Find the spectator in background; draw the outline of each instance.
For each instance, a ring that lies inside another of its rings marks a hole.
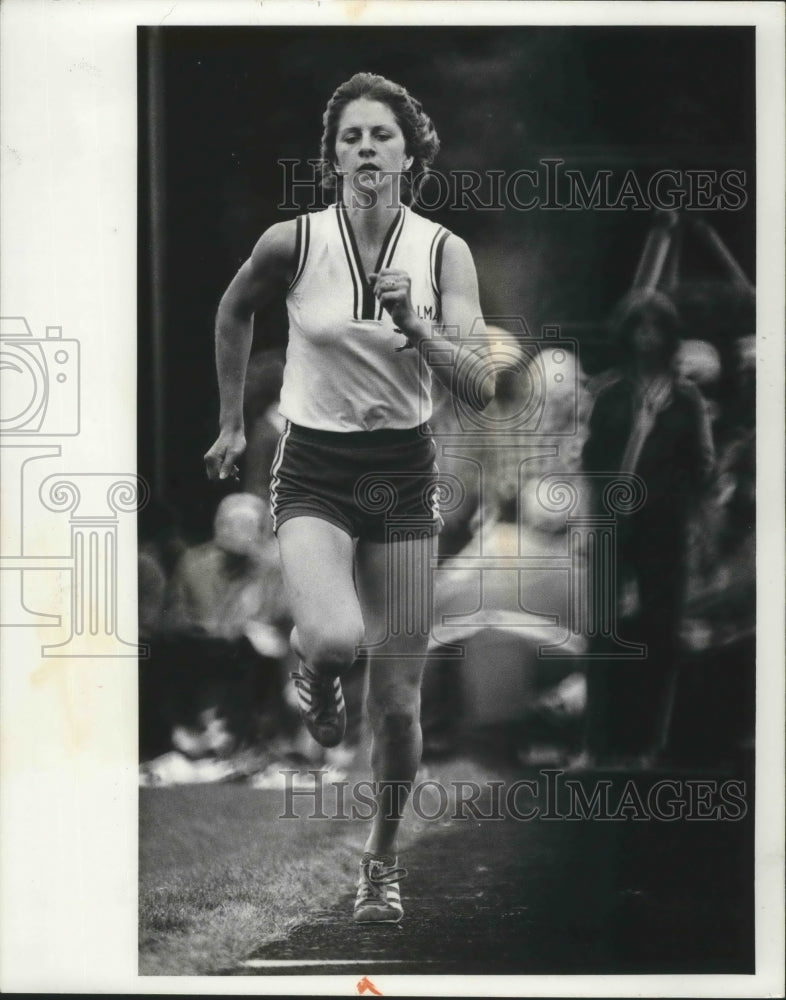
[[[545,547],[561,553],[563,544],[559,537],[566,531],[567,511],[551,509],[543,499],[548,491],[544,476],[580,473],[582,448],[587,433],[586,424],[591,401],[585,387],[586,378],[578,359],[561,345],[557,350],[545,347],[534,351],[522,351],[519,360],[498,375],[496,395],[484,413],[490,427],[482,465],[488,484],[482,551],[497,551],[513,557]],[[522,570],[522,582],[531,571]]]
[[[589,401],[584,374],[577,357],[561,343],[549,345],[519,338],[496,327],[487,327],[498,370],[495,396],[483,413],[487,435],[465,439],[470,448],[452,447],[452,454],[465,454],[471,459],[455,465],[463,485],[473,482],[472,464],[482,468],[484,509],[477,512],[474,527],[459,555],[464,565],[447,558],[441,563],[435,586],[436,634],[444,644],[467,642],[466,655],[459,661],[440,645],[432,648],[423,693],[424,743],[427,753],[435,757],[465,744],[471,730],[477,737],[484,726],[506,756],[532,742],[533,732],[526,731],[541,692],[554,689],[570,670],[561,659],[538,656],[539,645],[562,643],[565,657],[583,652],[583,639],[568,632],[567,580],[549,564],[550,556],[560,560],[566,552],[567,511],[549,508],[543,476],[579,474]],[[465,560],[478,554],[502,560],[499,570],[486,571],[479,583],[478,570]],[[573,680],[583,689],[584,677],[578,673]],[[455,634],[447,623],[458,618]],[[522,556],[534,562],[519,562]]]
[[[291,625],[284,596],[277,546],[272,535],[268,505],[256,495],[241,493],[224,497],[215,514],[213,539],[186,551],[178,563],[168,589],[165,612],[165,641],[158,643],[157,695],[175,746],[188,756],[199,757],[209,753],[227,753],[245,741],[270,739],[281,734],[287,715],[282,693],[289,646],[286,635]]]
[[[712,496],[702,513],[701,540],[706,557],[694,583],[691,608],[694,618],[703,616],[712,627],[703,637],[705,642],[726,642],[733,636],[753,633],[755,626],[755,471],[756,459],[755,436],[755,338],[747,337],[735,340],[729,381],[731,390],[719,420],[717,476]],[[691,638],[695,644],[701,636],[694,627]]]
[[[489,479],[494,485],[493,508],[486,513],[493,518],[508,522],[527,521],[530,515],[536,519],[547,513],[522,504],[520,495],[523,485],[529,480],[530,488],[546,474],[580,471],[582,446],[586,435],[586,421],[589,399],[585,386],[586,378],[578,359],[563,344],[551,345],[542,344],[535,351],[531,345],[520,353],[520,360],[499,375],[495,397],[484,415],[493,429],[499,428],[500,433],[490,434],[484,464]]]
[[[626,716],[630,734],[646,741],[634,749],[646,758],[663,750],[673,695],[678,644],[687,577],[687,533],[689,518],[703,490],[710,484],[714,469],[714,449],[705,403],[696,385],[678,377],[673,366],[680,342],[678,314],[671,301],[658,291],[635,290],[622,301],[613,320],[621,377],[601,391],[595,401],[583,454],[584,470],[591,473],[636,473],[646,484],[646,498],[642,507],[618,521],[618,587],[628,579],[636,585],[638,609],[634,625],[624,628],[624,638],[647,645],[645,661],[626,661],[615,674],[614,686],[628,689],[619,710],[603,717],[610,696],[608,666],[592,667],[589,675],[587,749],[590,755],[605,749],[612,717]]]
[[[519,337],[497,326],[487,325],[486,332],[488,343],[482,350],[488,369],[494,371],[496,378],[495,396],[481,416],[468,416],[467,411],[444,386],[436,381],[432,388],[434,410],[429,422],[437,445],[437,462],[441,477],[450,492],[452,481],[458,481],[460,488],[441,511],[444,524],[439,537],[439,562],[457,554],[469,544],[486,523],[495,520],[499,512],[498,492],[501,481],[499,455],[499,429],[507,429],[517,421],[518,409],[514,413],[511,421],[511,404],[518,405],[516,382],[524,370]],[[521,456],[518,443],[509,442],[508,449],[501,449],[510,457],[508,466]],[[477,449],[485,446],[485,453],[479,463]],[[486,502],[486,509],[481,509],[482,500]]]
[[[708,388],[715,384],[721,376],[721,362],[719,354],[716,348],[708,342],[703,340],[684,340],[679,344],[674,360],[676,373],[681,379],[694,382],[700,389]]]
[[[203,632],[213,637],[234,640],[246,635],[262,655],[282,656],[288,645],[279,626],[286,626],[288,619],[277,548],[270,525],[269,506],[260,498],[247,492],[226,496],[218,506],[214,521],[214,536],[212,540],[187,551],[179,562],[170,586],[166,614],[168,630],[180,632]]]

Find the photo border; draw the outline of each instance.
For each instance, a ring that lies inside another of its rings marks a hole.
[[[783,807],[784,803],[783,552],[784,80],[783,7],[766,3],[655,3],[387,2],[252,2],[237,0],[5,0],[0,8],[0,119],[2,150],[0,303],[3,315],[26,317],[35,338],[55,324],[81,345],[82,426],[74,438],[46,439],[49,448],[60,447],[64,466],[50,471],[69,476],[133,477],[136,464],[136,119],[137,25],[225,25],[488,24],[756,24],[757,65],[757,561],[756,974],[752,976],[501,976],[374,977],[385,995],[442,995],[561,996],[766,996],[783,987]],[[28,629],[3,629],[0,635],[0,764],[0,986],[6,991],[262,994],[352,994],[355,977],[139,977],[136,970],[138,777],[136,661],[101,647],[69,660],[42,656],[46,625]],[[118,635],[129,646],[136,644],[135,536],[128,509],[116,514],[126,586],[117,596]],[[28,490],[20,501],[38,545],[34,556],[54,560],[63,552],[79,508],[53,533]],[[61,567],[62,577],[30,581],[41,605],[57,610],[71,586],[68,569]],[[1,598],[14,599],[4,578]]]

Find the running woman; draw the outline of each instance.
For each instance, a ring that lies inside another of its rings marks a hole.
[[[304,723],[323,747],[337,746],[345,733],[346,715],[340,679],[364,646],[370,653],[366,709],[373,739],[371,761],[377,805],[361,862],[354,916],[358,922],[398,922],[403,915],[398,883],[406,872],[397,865],[396,840],[403,806],[417,771],[421,754],[420,689],[430,625],[429,572],[435,534],[440,530],[434,444],[428,427],[433,374],[465,405],[481,411],[493,394],[493,377],[459,338],[484,333],[474,262],[465,241],[410,209],[414,182],[428,171],[440,145],[433,123],[405,88],[378,75],[359,73],[336,89],[324,112],[321,150],[323,186],[336,189],[336,202],[328,208],[273,225],[262,236],[221,299],[216,320],[216,359],[220,398],[219,436],[204,458],[210,479],[232,477],[245,446],[242,409],[244,379],[252,340],[252,317],[279,296],[287,298],[289,335],[280,407],[286,422],[271,472],[271,506],[294,623],[290,641],[302,664],[294,677]],[[406,567],[407,586],[401,588],[395,567]],[[389,627],[403,615],[408,627]]]

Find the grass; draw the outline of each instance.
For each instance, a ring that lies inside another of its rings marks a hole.
[[[360,824],[277,819],[283,808],[283,793],[230,785],[210,785],[179,788],[143,789],[141,801],[139,923],[140,975],[200,975],[230,967],[260,944],[284,935],[297,923],[329,905],[350,888],[364,834]]]
[[[324,912],[352,893],[367,824],[356,820],[281,820],[285,805],[283,791],[254,789],[244,785],[222,784],[140,789],[139,971],[141,975],[206,975],[229,969],[262,945],[285,936],[300,923],[326,917]],[[484,780],[490,776],[467,761],[454,761],[429,776],[447,783],[452,778]],[[405,848],[436,825],[415,818],[409,809],[402,830],[401,847]],[[304,818],[309,805],[300,801],[299,810]],[[332,813],[327,795],[325,812]]]

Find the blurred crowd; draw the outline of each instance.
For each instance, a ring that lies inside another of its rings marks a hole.
[[[670,302],[658,293],[637,293],[623,302],[608,326],[614,363],[589,376],[568,344],[524,338],[514,330],[489,327],[489,354],[497,375],[497,394],[479,423],[469,428],[450,395],[435,385],[434,432],[446,497],[434,575],[435,626],[423,686],[424,759],[478,750],[510,763],[585,766],[673,761],[721,763],[752,746],[755,633],[755,338],[745,330],[731,345],[691,339]],[[290,618],[269,511],[269,472],[282,424],[277,408],[284,356],[275,350],[252,355],[246,390],[247,447],[240,489],[218,502],[211,539],[191,547],[182,540],[175,512],[154,501],[139,516],[139,638],[151,651],[140,663],[140,748],[144,783],[213,780],[245,774],[260,781],[283,764],[342,768],[365,737],[361,715],[364,665],[345,684],[351,724],[345,746],[333,752],[321,749],[301,727],[287,677],[296,665],[289,644]],[[633,472],[645,483],[647,499],[640,511],[616,516],[614,635],[571,628],[572,574],[589,566],[595,554],[575,547],[570,527],[599,513],[597,473]],[[648,325],[669,342],[662,366],[638,382],[632,375],[636,351],[645,351]],[[615,658],[611,640],[647,646],[645,659]],[[572,483],[571,503],[557,503],[548,483]]]

